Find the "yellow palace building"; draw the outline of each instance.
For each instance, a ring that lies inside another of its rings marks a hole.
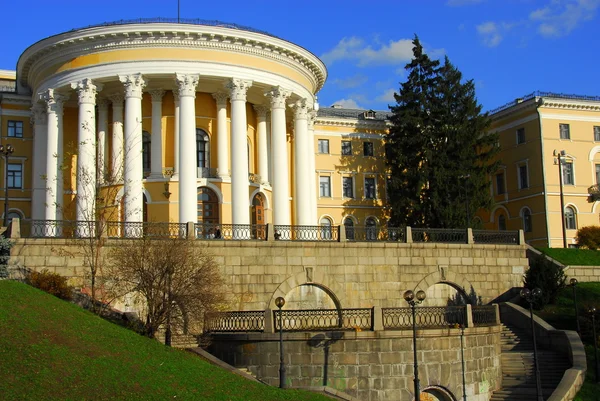
[[[94,220],[97,216],[96,201],[119,209],[120,221],[201,222],[220,224],[330,225],[384,225],[385,169],[382,140],[387,130],[386,112],[319,107],[316,95],[325,83],[327,72],[324,64],[306,49],[263,32],[235,25],[201,21],[187,21],[181,24],[163,20],[139,20],[78,29],[45,38],[27,48],[18,60],[16,71],[0,71],[0,121],[2,144],[12,146],[15,152],[6,156],[9,217],[43,220]],[[104,199],[108,188],[117,189],[111,199]]]

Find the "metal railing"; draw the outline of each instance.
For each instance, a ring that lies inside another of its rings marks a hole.
[[[472,320],[474,326],[489,326],[497,324],[496,317],[496,307],[493,305],[483,305],[481,306],[472,306]]]
[[[232,312],[221,312],[209,313],[205,315],[204,330],[206,332],[260,332],[264,331],[265,323],[265,311],[234,311]]]
[[[424,228],[412,228],[412,238],[413,242],[427,242],[450,243],[467,243],[467,229],[446,229]]]
[[[151,222],[124,222],[110,221],[106,223],[106,236],[110,238],[134,238],[149,237],[158,239],[165,238],[186,238],[187,232],[187,228],[185,223]]]
[[[203,240],[266,240],[266,225],[251,224],[247,225],[221,224],[212,223],[195,223],[195,238]]]
[[[282,321],[283,331],[315,331],[338,330],[371,330],[373,326],[372,308],[357,308],[355,309],[334,309],[312,310],[282,310]],[[274,326],[277,332],[280,330],[279,319],[279,310],[273,310]]]
[[[416,326],[419,328],[439,328],[453,326],[457,324],[465,325],[467,320],[466,315],[467,311],[465,306],[450,306],[446,307],[416,307]],[[383,320],[384,329],[412,329],[412,311],[410,307],[404,307],[402,308],[382,308]]]
[[[197,178],[216,178],[218,177],[216,168],[204,167],[198,167],[197,170]]]
[[[573,100],[596,101],[600,101],[600,96],[581,95],[573,94],[568,94],[558,93],[543,91],[536,91],[516,99],[489,111],[488,113],[491,115],[507,109],[511,107],[536,97],[543,97],[563,99]]]
[[[473,230],[474,243],[479,244],[519,244],[519,231],[497,231],[477,230]]]
[[[23,237],[38,238],[91,238],[99,236],[101,232],[100,222],[94,221],[80,221],[58,220],[40,220],[26,219],[21,221],[21,234]]]
[[[345,229],[346,241],[379,241],[402,242],[406,242],[405,231],[407,230],[403,227],[372,226],[341,226],[341,229]]]
[[[339,226],[310,226],[288,225],[274,225],[274,240],[291,241],[339,241]]]

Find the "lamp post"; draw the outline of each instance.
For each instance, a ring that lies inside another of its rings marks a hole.
[[[0,153],[5,161],[5,182],[6,188],[5,188],[4,211],[4,215],[3,226],[8,227],[8,160],[9,156],[13,153],[15,149],[12,145],[8,144],[5,146],[0,144]]]
[[[534,320],[533,313],[533,308],[532,306],[535,299],[541,296],[541,290],[538,288],[534,288],[532,291],[527,288],[521,289],[520,295],[528,301],[529,305],[531,325],[533,342],[534,356],[534,365],[535,371],[536,385],[537,401],[543,401],[543,396],[542,391],[541,382],[537,352],[537,348],[535,330]]]
[[[461,332],[460,336],[461,346],[461,354],[462,376],[463,398],[464,401],[467,401],[466,388],[466,375],[465,370],[464,349],[464,332],[465,328],[464,324],[460,324],[460,328]]]
[[[285,299],[282,297],[276,297],[275,303],[279,310],[279,332],[280,336],[279,340],[280,352],[280,361],[279,374],[280,382],[279,387],[283,389],[286,387],[286,371],[284,362],[283,349],[283,337],[282,332],[283,334],[282,319],[282,308],[285,304]]]
[[[416,328],[416,305],[422,303],[426,297],[426,293],[420,289],[416,294],[411,290],[406,290],[403,295],[404,298],[410,306],[412,310],[412,318],[413,340],[414,362],[414,386],[415,400],[420,400],[420,385],[418,373],[417,345]]]
[[[466,228],[470,228],[470,211],[469,204],[468,183],[468,179],[470,178],[470,174],[465,174],[467,175],[461,175],[457,178],[466,180],[465,181],[465,197],[466,203],[465,201],[466,207]]]
[[[590,313],[592,319],[593,335],[593,341],[595,357],[595,378],[597,383],[600,383],[600,366],[598,356],[597,337],[596,333],[595,318],[596,309],[595,307],[591,307],[588,312]]]
[[[580,324],[579,320],[578,309],[576,291],[576,287],[579,281],[575,278],[571,278],[570,281],[570,286],[572,287],[573,291],[573,296],[575,312],[577,333],[581,336]]]
[[[562,225],[563,247],[567,249],[566,229],[565,212],[564,199],[563,182],[562,159],[567,153],[563,150],[560,151],[554,150],[554,156],[556,156],[559,169],[560,198],[561,210]]]

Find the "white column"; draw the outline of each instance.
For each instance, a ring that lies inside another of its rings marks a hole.
[[[257,117],[257,139],[258,161],[258,173],[260,177],[260,181],[263,186],[269,183],[268,157],[267,132],[267,121],[266,123],[268,107],[263,105],[254,105]]]
[[[287,98],[290,96],[291,92],[281,87],[275,87],[265,95],[270,96],[271,106],[271,123],[272,165],[272,172],[273,180],[272,184],[273,200],[273,225],[291,225],[289,194],[289,180],[285,110]]]
[[[227,100],[229,96],[227,93],[217,92],[212,95],[216,102],[217,110],[217,158],[218,162],[217,167],[217,173],[220,178],[230,178],[228,154],[229,149],[228,144],[227,119]]]
[[[272,149],[271,122],[271,114],[268,110],[266,120],[267,118],[266,130],[267,128],[267,152],[268,164],[267,168],[268,172],[268,177],[267,181],[270,183],[274,182],[273,181],[272,176],[273,172],[272,163]]]
[[[233,78],[225,85],[230,92],[231,112],[231,170],[232,174],[231,178],[232,194],[232,224],[245,225],[250,224],[249,198],[248,161],[247,121],[246,110],[246,96],[248,88],[252,86],[252,81]]]
[[[57,175],[57,185],[56,189],[57,193],[57,199],[56,220],[63,220],[64,204],[64,171],[67,166],[68,161],[64,160],[64,126],[63,122],[64,104],[69,97],[69,95],[61,95],[62,101],[57,103],[58,135],[58,144],[57,157],[59,169]]]
[[[197,165],[195,105],[196,87],[198,83],[199,76],[195,74],[176,74],[176,81],[179,86],[180,106],[180,129],[179,152],[179,223],[197,222]]]
[[[32,109],[32,119],[34,124],[33,141],[33,179],[32,208],[31,215],[33,220],[43,220],[45,217],[45,205],[46,181],[44,178],[44,170],[46,166],[46,140],[47,122],[46,107],[40,103],[34,103]]]
[[[86,78],[70,85],[78,94],[79,111],[78,125],[77,181],[76,210],[76,221],[91,221],[95,220],[96,196],[96,143],[95,104],[97,91],[101,90],[101,85],[95,85],[91,79]],[[78,227],[78,235],[85,237],[94,235],[94,231],[92,226],[87,225]]]
[[[123,143],[124,139],[123,126],[123,104],[124,98],[123,94],[119,93],[108,96],[112,103],[112,116],[113,120],[112,125],[112,141],[111,164],[112,171],[111,175],[113,182],[118,182],[123,180]]]
[[[296,220],[295,224],[300,225],[313,225],[310,199],[310,191],[309,187],[310,183],[309,174],[310,164],[308,158],[308,108],[306,99],[301,99],[290,105],[294,110],[294,138],[295,166],[294,170],[295,174],[294,197],[295,212]]]
[[[124,84],[125,90],[125,112],[124,135],[124,217],[126,222],[143,222],[143,188],[142,184],[143,172],[142,147],[142,91],[146,83],[141,74],[131,74],[133,75],[119,76],[119,80]]]
[[[315,163],[315,153],[314,130],[314,124],[318,113],[314,110],[310,110],[308,117],[308,149],[309,175],[311,215],[311,225],[318,225],[317,194],[316,168]]]
[[[173,173],[172,177],[178,180],[179,174],[179,153],[180,131],[180,100],[179,91],[178,87],[173,89],[174,103],[174,158]]]
[[[148,91],[152,98],[152,122],[151,145],[151,173],[149,178],[158,179],[163,179],[163,170],[162,155],[163,151],[162,130],[162,101],[165,91],[161,89]]]
[[[109,101],[106,99],[98,99],[98,123],[97,146],[97,179],[100,184],[104,184],[107,166],[107,159],[106,155],[107,149],[108,114],[108,109]]]

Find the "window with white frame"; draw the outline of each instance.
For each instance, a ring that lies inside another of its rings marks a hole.
[[[341,154],[345,156],[352,155],[352,146],[351,141],[342,141],[341,146]]]
[[[329,154],[329,140],[325,139],[318,139],[318,153],[323,154]]]
[[[496,174],[496,195],[500,195],[505,193],[505,181],[504,172],[501,172]]]
[[[576,212],[574,208],[570,206],[566,206],[564,215],[565,221],[566,230],[567,229],[577,229]]]
[[[365,221],[365,235],[367,240],[376,240],[377,238],[377,231],[378,233],[377,223],[376,219],[372,217],[368,217]]]
[[[523,163],[518,165],[518,177],[519,189],[525,189],[529,187],[528,172],[527,163]]]
[[[352,176],[348,176],[346,177],[342,177],[343,195],[343,197],[348,198],[354,198],[354,180]]]
[[[376,181],[375,177],[365,177],[364,186],[364,197],[367,199],[376,199]]]
[[[532,219],[531,212],[528,208],[524,208],[522,213],[523,227],[524,232],[532,232]]]
[[[331,197],[331,180],[330,176],[320,176],[319,179],[320,192],[319,193],[320,197]]]
[[[209,168],[210,166],[209,150],[210,148],[209,136],[204,130],[200,129],[196,129],[197,157],[197,168]]]
[[[8,163],[7,168],[7,180],[8,178],[7,187],[10,189],[23,189],[23,165],[20,163]]]
[[[516,141],[517,145],[520,144],[522,144],[526,142],[525,137],[525,129],[523,128],[518,128],[516,132]]]
[[[600,126],[595,126],[593,127],[594,137],[594,141],[599,142],[600,142]]]
[[[343,222],[345,230],[347,240],[354,240],[355,236],[354,224],[354,220],[350,217],[346,217]]]
[[[7,136],[9,137],[22,138],[23,136],[23,121],[8,120],[7,125],[8,123],[8,127]]]
[[[320,219],[321,233],[321,238],[324,239],[328,239],[328,240],[332,239],[332,220],[326,217],[324,217]]]
[[[574,175],[573,164],[572,160],[566,160],[564,158],[561,164],[563,180],[563,184],[566,185],[574,185]]]
[[[570,125],[561,123],[560,125],[559,123],[560,139],[570,139]]]

